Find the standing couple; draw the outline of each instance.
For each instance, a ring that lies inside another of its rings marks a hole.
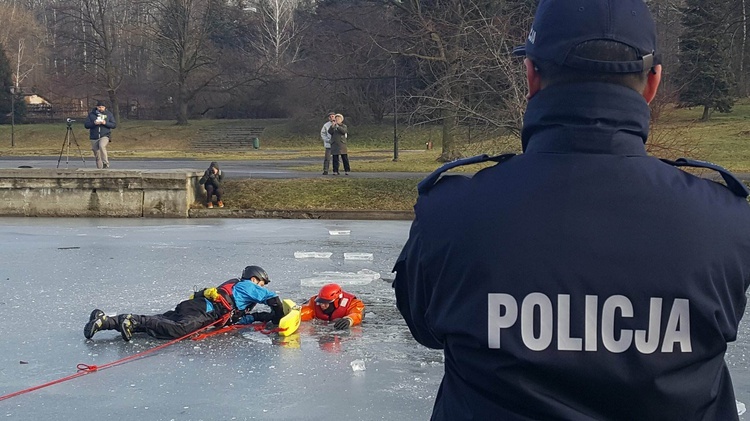
[[[324,145],[325,151],[323,170],[323,175],[328,175],[329,163],[333,155],[333,175],[339,175],[339,155],[343,161],[344,171],[347,176],[351,170],[349,162],[346,142],[347,138],[347,126],[343,123],[344,119],[343,115],[332,112],[328,114],[328,120],[323,126],[320,133]]]

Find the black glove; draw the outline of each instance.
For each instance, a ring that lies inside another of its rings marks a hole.
[[[264,323],[269,321],[273,319],[272,313],[270,312],[257,312],[255,313],[250,313],[251,316],[253,316],[255,322],[262,322]]]
[[[235,324],[239,322],[241,318],[245,316],[244,312],[237,310],[231,310],[231,315],[227,323],[227,325]]]
[[[344,329],[348,329],[351,325],[352,321],[348,318],[344,317],[339,319],[335,321],[334,326],[335,329],[343,330]]]
[[[284,316],[283,305],[281,299],[278,297],[273,297],[266,300],[266,305],[270,306],[271,312],[271,316],[270,320],[276,325],[278,325],[280,321]]]

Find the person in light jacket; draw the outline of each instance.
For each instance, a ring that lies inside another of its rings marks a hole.
[[[329,111],[328,115],[328,119],[321,129],[320,134],[321,140],[323,141],[324,151],[325,149],[323,168],[323,175],[328,175],[329,171],[330,164],[331,158],[331,135],[328,131],[335,119],[335,113]]]

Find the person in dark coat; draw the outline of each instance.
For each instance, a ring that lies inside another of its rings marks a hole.
[[[444,352],[444,376],[433,407],[432,420],[738,420],[732,381],[724,358],[728,342],[735,341],[746,306],[746,291],[750,282],[750,207],[747,202],[748,189],[728,171],[709,163],[685,159],[662,161],[646,152],[650,118],[649,103],[656,94],[662,72],[657,55],[656,26],[643,0],[541,0],[526,44],[516,51],[524,55],[529,92],[521,139],[522,155],[479,156],[445,165],[420,183],[414,218],[408,240],[396,262],[394,286],[398,308],[417,342]],[[449,168],[478,162],[495,163],[471,176],[443,174]],[[675,168],[683,166],[715,169],[722,176],[723,184]]]
[[[339,175],[339,156],[341,156],[346,176],[351,171],[349,161],[346,140],[347,142],[348,132],[347,126],[343,123],[344,119],[343,115],[339,114],[335,114],[335,119],[328,130],[331,137],[331,152],[333,160],[333,175]]]
[[[89,113],[84,123],[84,127],[90,130],[90,139],[94,156],[96,163],[98,169],[105,169],[109,168],[109,163],[107,146],[111,141],[111,130],[116,128],[116,122],[112,113],[106,109],[106,104],[102,101],[97,101],[96,107]]]
[[[216,195],[217,204],[219,208],[224,207],[222,199],[222,193],[221,182],[223,179],[223,174],[219,167],[217,162],[212,162],[199,181],[199,184],[203,184],[206,191],[206,204],[207,208],[213,208],[213,196]]]

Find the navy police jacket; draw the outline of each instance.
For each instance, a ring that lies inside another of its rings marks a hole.
[[[750,208],[746,200],[747,189],[726,171],[719,169],[728,186],[689,174],[675,166],[712,166],[706,163],[681,160],[671,164],[647,155],[644,144],[648,134],[649,107],[637,91],[597,82],[548,87],[529,101],[522,134],[523,154],[496,158],[500,163],[469,176],[435,174],[422,182],[409,238],[394,267],[397,305],[415,339],[429,348],[444,349],[445,371],[433,410],[433,420],[737,420],[733,386],[724,358],[727,343],[734,340],[745,308],[750,269]]]

